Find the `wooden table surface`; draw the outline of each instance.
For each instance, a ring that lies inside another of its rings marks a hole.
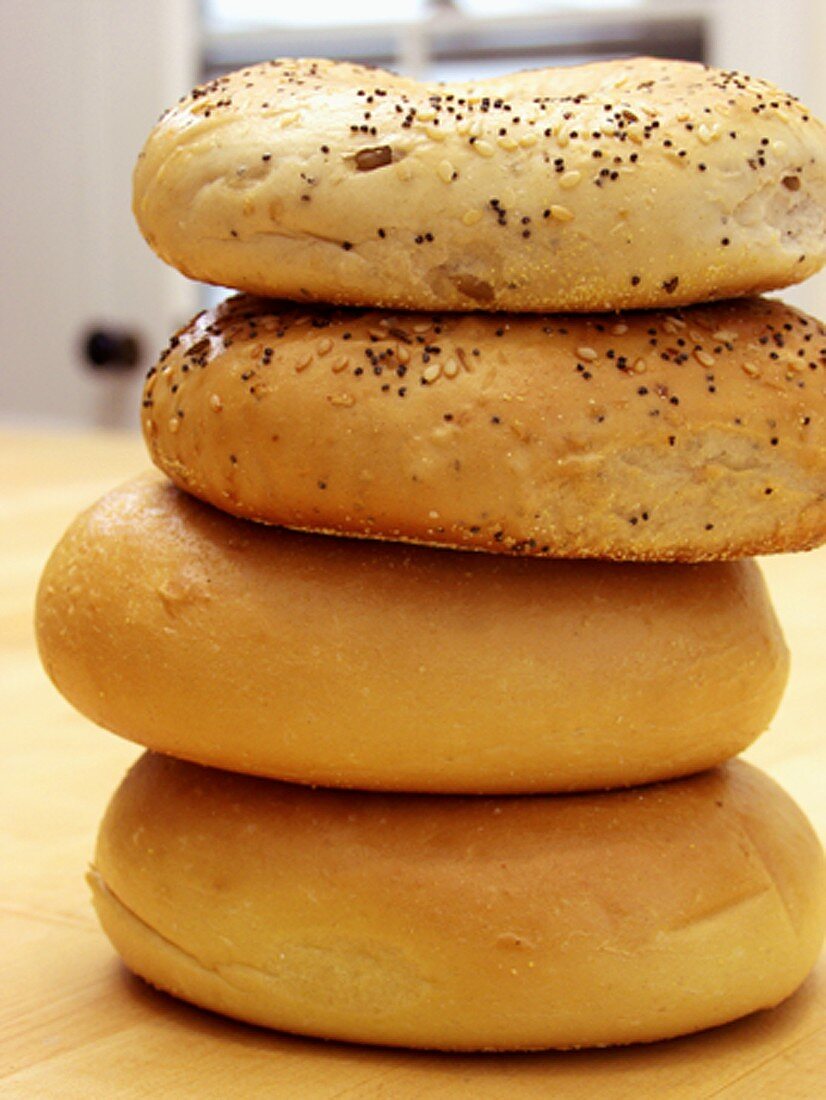
[[[778,1009],[687,1039],[612,1051],[544,1054],[458,1056],[400,1052],[297,1039],[229,1022],[158,994],[124,972],[95,922],[82,876],[103,807],[137,748],[97,729],[70,709],[49,684],[36,659],[31,623],[34,588],[47,554],[73,515],[110,487],[147,465],[142,446],[136,438],[6,433],[0,435],[0,677],[3,750],[0,846],[0,971],[0,1096],[33,1098],[236,1097],[335,1098],[496,1097],[611,1098],[813,1098],[826,1095],[826,967],[823,963],[797,995]],[[747,755],[780,781],[826,835],[826,685],[824,678],[826,606],[826,551],[766,560],[764,567],[793,655],[793,676],[775,724]]]

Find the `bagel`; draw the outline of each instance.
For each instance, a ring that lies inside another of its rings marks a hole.
[[[241,295],[198,317],[175,337],[146,382],[142,426],[153,460],[178,486],[238,516],[310,530],[495,551],[566,557],[697,561],[807,549],[826,539],[826,328],[776,300],[756,299],[615,318],[573,315],[398,314],[296,306]]]
[[[687,773],[720,763],[745,748],[769,724],[783,692],[789,658],[757,565],[749,562],[665,566],[516,559],[311,536],[245,523],[207,507],[152,475],[115,490],[77,520],[56,549],[43,575],[37,605],[38,638],[44,665],[60,691],[90,719],[148,747],[201,763],[305,783],[375,789],[444,792],[516,792],[587,789],[629,785]]]
[[[190,277],[267,296],[406,309],[549,311],[667,307],[753,293],[800,282],[826,261],[826,128],[794,99],[766,82],[685,62],[643,58],[515,74],[476,83],[429,86],[376,69],[322,60],[281,60],[244,69],[197,88],[160,119],[140,155],[134,177],[134,213],[147,241],[159,256]]]
[[[106,811],[89,880],[102,926],[129,968],[159,988],[217,1012],[281,1030],[347,1041],[457,1050],[562,1048],[650,1041],[709,1027],[776,1004],[796,990],[816,960],[826,915],[822,852],[809,824],[789,797],[762,773],[742,763],[672,783],[610,794],[503,799],[412,796],[316,791],[238,776],[148,754],[131,770]]]

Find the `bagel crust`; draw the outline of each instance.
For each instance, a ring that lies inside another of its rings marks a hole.
[[[102,925],[129,968],[163,990],[218,1012],[282,1030],[348,1041],[460,1050],[598,1046],[655,1040],[714,1026],[777,1003],[795,991],[816,960],[824,925],[823,855],[811,827],[790,798],[761,772],[740,762],[689,779],[613,794],[498,799],[407,796],[309,790],[216,771],[149,754],[138,762],[113,798],[102,825],[90,881]]]
[[[377,69],[321,60],[278,60],[218,78],[190,94],[161,118],[142,151],[134,176],[134,212],[148,242],[162,258],[190,277],[268,296],[378,307],[457,310],[574,311],[664,307],[750,294],[799,282],[818,270],[826,259],[826,128],[792,97],[763,81],[686,62],[643,58],[520,73],[473,84],[427,86]]]
[[[241,522],[199,502],[152,474],[112,492],[73,524],[44,571],[36,611],[42,661],[60,691],[91,720],[151,748],[204,764],[310,784],[451,793],[557,791],[625,786],[685,774],[720,763],[744,749],[771,722],[785,683],[789,658],[757,565],[751,561],[690,566],[532,560],[312,536]]]
[[[198,317],[175,337],[146,382],[142,426],[153,460],[177,485],[237,516],[314,531],[544,556],[651,561],[723,559],[810,548],[826,539],[826,328],[776,300],[752,299],[672,311],[606,316],[556,315],[400,314],[290,305],[241,295]]]

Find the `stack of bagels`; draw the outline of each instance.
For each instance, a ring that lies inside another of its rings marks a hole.
[[[218,1012],[292,1032],[362,1042],[458,1050],[560,1048],[654,1040],[725,1022],[788,997],[815,963],[826,906],[821,848],[801,811],[771,780],[735,757],[769,725],[786,683],[787,653],[754,555],[811,548],[826,540],[826,327],[779,301],[752,296],[799,281],[826,262],[826,129],[793,98],[761,80],[686,63],[639,59],[432,88],[374,69],[322,61],[273,61],[200,86],[159,120],[135,173],[135,214],[150,246],[186,275],[242,291],[176,333],[146,382],[142,424],[157,473],[119,487],[77,520],[52,555],[38,597],[42,660],[59,690],[93,721],[151,749],[128,774],[104,818],[90,880],[101,923],[128,966],[156,986]]]

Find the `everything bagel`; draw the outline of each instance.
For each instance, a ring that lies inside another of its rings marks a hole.
[[[826,129],[797,100],[764,81],[691,63],[644,58],[521,73],[471,84],[429,86],[376,69],[322,60],[279,60],[217,78],[194,91],[160,119],[142,151],[134,176],[134,211],[145,238],[160,256],[191,277],[268,296],[385,307],[489,311],[604,310],[672,306],[753,293],[798,282],[820,269],[826,257]]]
[[[774,300],[754,299],[611,318],[575,315],[408,314],[295,306],[241,295],[200,316],[174,337],[144,389],[143,428],[153,459],[180,487],[237,516],[315,531],[545,556],[698,561],[804,549],[826,539],[826,331],[820,323]]]

